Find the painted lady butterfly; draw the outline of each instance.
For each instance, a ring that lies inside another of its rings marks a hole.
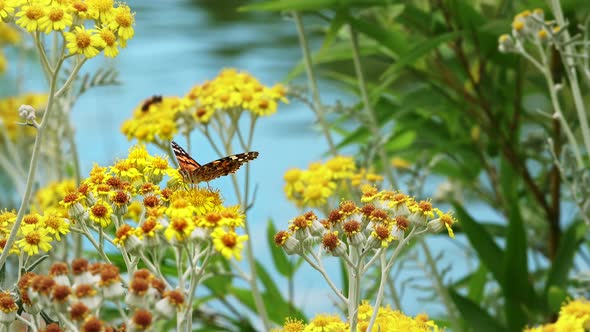
[[[256,152],[247,152],[229,156],[201,165],[196,161],[182,148],[176,142],[172,141],[171,145],[180,167],[179,173],[183,176],[185,182],[197,184],[200,182],[208,182],[212,180],[235,172],[246,162],[256,159],[260,153]]]

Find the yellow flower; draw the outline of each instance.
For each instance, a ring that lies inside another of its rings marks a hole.
[[[583,299],[579,299],[570,302],[566,304],[561,308],[560,313],[560,317],[565,316],[569,316],[584,319],[582,320],[586,321],[590,320],[590,301]]]
[[[102,39],[100,37],[96,32],[96,30],[87,30],[82,26],[76,26],[73,32],[63,32],[67,43],[66,46],[71,54],[83,54],[87,58],[91,58],[99,54],[99,49],[103,43]]]
[[[68,27],[72,25],[73,19],[72,15],[66,11],[66,7],[58,3],[53,3],[47,10],[46,15],[39,19],[39,26],[41,30],[48,34],[52,31],[61,31]]]
[[[243,248],[243,242],[248,239],[248,235],[240,235],[236,234],[233,230],[227,231],[220,227],[218,227],[213,232],[211,236],[213,240],[214,248],[224,256],[228,260],[234,257],[238,260],[241,260],[241,252]]]
[[[49,251],[52,247],[50,243],[53,239],[47,234],[47,230],[44,228],[37,228],[30,226],[22,226],[21,229],[22,238],[16,241],[17,245],[30,256],[38,254],[40,250],[45,252]]]
[[[49,234],[53,235],[57,241],[61,241],[60,235],[64,235],[70,232],[70,225],[65,218],[62,217],[60,213],[56,210],[50,210],[45,212],[41,219],[42,224]]]
[[[119,4],[119,6],[115,9],[113,15],[113,19],[109,23],[109,28],[114,31],[117,31],[118,36],[122,38],[122,47],[126,47],[126,40],[131,39],[134,35],[134,31],[133,27],[134,21],[134,15],[129,7],[125,5]]]
[[[119,52],[117,39],[113,31],[111,31],[107,26],[98,29],[98,35],[101,40],[101,47],[103,48],[104,54],[107,57],[113,58],[117,56]]]
[[[353,157],[337,156],[325,162],[325,166],[332,172],[332,178],[337,179],[350,178],[353,174],[356,168]]]
[[[22,6],[15,16],[20,18],[16,19],[16,24],[20,26],[26,30],[30,32],[37,30],[39,26],[39,22],[42,17],[45,16],[45,8],[42,3],[38,2],[34,2]]]
[[[142,179],[143,175],[136,169],[131,161],[127,159],[117,161],[110,169],[110,172],[124,180],[128,180],[132,182]]]
[[[7,17],[13,13],[16,6],[14,2],[11,0],[0,0],[0,19],[4,21]]]
[[[275,330],[275,331],[280,332],[300,332],[304,331],[305,325],[303,321],[291,318],[286,318],[285,323],[282,329]]]
[[[172,176],[174,173],[174,169],[170,167],[167,158],[159,156],[154,156],[156,157],[151,158],[150,163],[146,165],[144,170],[144,174],[148,180],[156,183],[161,181],[164,175]]]
[[[240,209],[242,208],[238,205],[231,207],[221,209],[220,215],[222,219],[219,224],[230,228],[244,227],[244,223],[245,215],[241,213]]]
[[[89,16],[96,20],[103,22],[110,22],[113,16],[114,6],[114,0],[87,0],[88,8],[88,12]]]
[[[111,205],[107,203],[102,200],[98,200],[89,210],[89,218],[96,223],[100,224],[101,228],[105,228],[110,225],[111,221],[112,221],[111,217],[113,212]]]
[[[188,239],[195,226],[188,218],[184,217],[173,217],[164,232],[164,236],[165,236],[167,240],[173,243],[176,242],[180,242],[184,241]]]
[[[304,332],[331,332],[335,328],[339,327],[343,323],[339,316],[335,315],[320,314],[315,316],[309,324],[305,327]]]
[[[327,199],[332,195],[333,191],[329,186],[324,186],[316,184],[306,186],[303,192],[303,201],[307,206],[316,207],[323,205],[327,203]]]

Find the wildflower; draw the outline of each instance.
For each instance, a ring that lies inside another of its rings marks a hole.
[[[108,22],[112,20],[114,0],[87,0],[88,8],[88,13],[90,17],[96,20],[103,22]]]
[[[71,285],[70,281],[68,277],[68,265],[62,262],[56,262],[51,265],[51,266],[49,270],[49,276],[51,276],[54,280],[57,285],[65,285],[69,286]]]
[[[91,58],[100,53],[99,49],[103,43],[96,31],[91,29],[87,30],[82,26],[76,26],[73,32],[63,32],[67,43],[66,46],[71,54],[82,54],[87,58]]]
[[[306,327],[303,331],[331,331],[343,324],[342,320],[336,315],[328,315],[323,314],[319,315],[316,315],[312,320]]]
[[[101,46],[104,51],[104,55],[107,57],[113,58],[117,56],[119,52],[117,39],[113,31],[112,31],[107,27],[97,28],[99,38],[101,39]]]
[[[10,324],[14,322],[16,318],[16,312],[18,308],[15,300],[12,295],[8,292],[0,292],[0,324]]]
[[[298,240],[291,236],[291,233],[284,231],[280,231],[274,235],[274,243],[278,246],[283,248],[287,254],[292,254],[300,252],[301,248],[299,240]]]
[[[92,284],[98,281],[99,278],[91,274],[89,270],[89,264],[87,260],[82,258],[78,258],[73,260],[71,264],[72,273],[73,279],[73,283],[78,285],[79,284]]]
[[[120,3],[119,6],[114,10],[113,17],[109,24],[109,27],[112,31],[117,30],[118,36],[122,38],[123,42],[121,47],[125,47],[126,45],[125,41],[131,39],[134,34],[133,26],[134,22],[134,15],[129,7]]]
[[[191,233],[195,226],[185,217],[173,217],[170,221],[170,223],[163,233],[166,239],[172,243],[181,242],[187,239]]]
[[[338,235],[338,231],[334,231],[330,232],[326,232],[322,239],[322,244],[325,250],[335,256],[341,256],[346,254],[346,245],[339,239]]]
[[[385,225],[380,224],[375,226],[373,231],[371,233],[371,238],[375,244],[375,240],[377,241],[377,245],[379,245],[384,248],[386,247],[395,239],[391,233],[391,227],[386,225]]]
[[[131,318],[128,327],[130,331],[143,331],[150,330],[153,322],[154,317],[151,312],[145,309],[141,308],[136,310],[133,316]]]
[[[421,201],[410,207],[411,214],[409,217],[410,222],[418,226],[425,226],[428,218],[434,218],[434,211],[431,202],[427,201]]]
[[[129,285],[129,291],[125,298],[125,303],[132,307],[146,307],[150,298],[147,296],[149,288],[149,280],[142,278],[134,277]]]
[[[61,31],[72,25],[73,21],[73,18],[71,14],[67,12],[66,8],[62,5],[58,3],[52,3],[47,10],[46,15],[39,19],[39,26],[41,30],[48,34],[53,31]]]
[[[16,241],[17,245],[30,256],[38,254],[40,249],[45,252],[49,251],[52,247],[50,243],[53,239],[48,235],[48,231],[44,228],[37,228],[28,226],[21,227],[22,238]]]
[[[213,232],[211,236],[213,240],[214,248],[224,256],[228,260],[234,257],[238,260],[241,260],[241,251],[243,248],[243,242],[248,240],[248,235],[240,235],[236,234],[233,230],[227,231],[220,227],[218,227]]]
[[[90,208],[89,219],[100,225],[100,227],[105,228],[110,225],[112,220],[112,216],[113,210],[111,206],[102,200],[98,200],[95,205]]]
[[[91,284],[78,284],[74,289],[74,294],[78,300],[86,306],[87,306],[89,310],[93,311],[99,307],[101,303],[101,298],[96,288]]]
[[[127,224],[124,224],[118,228],[116,232],[116,236],[113,242],[118,245],[123,247],[131,254],[136,254],[139,249],[140,251],[142,243],[141,240],[137,235],[137,232],[133,228]]]
[[[57,241],[61,241],[61,235],[64,235],[70,232],[70,225],[68,221],[64,218],[60,216],[57,210],[53,209],[53,210],[46,211],[42,217],[41,222],[49,234],[53,236]]]
[[[10,15],[14,12],[16,5],[13,1],[7,0],[3,0],[1,1],[0,2],[0,20],[4,20]]]
[[[39,22],[41,18],[45,15],[45,9],[43,5],[38,2],[33,2],[26,5],[23,5],[20,9],[15,15],[18,18],[15,23],[29,32],[37,30],[39,26]],[[9,6],[5,8],[11,8]]]
[[[169,319],[174,318],[177,312],[183,309],[185,305],[185,301],[184,296],[182,292],[178,290],[172,290],[164,293],[163,298],[155,304],[155,308],[156,312]]]
[[[112,299],[117,298],[123,295],[125,291],[122,284],[120,275],[119,270],[116,266],[108,264],[101,270],[100,274],[100,278],[99,285],[101,286],[103,293],[105,299]]]
[[[90,310],[84,303],[80,302],[76,302],[71,305],[69,310],[70,314],[70,318],[74,321],[84,321],[89,314],[90,314]]]
[[[456,222],[455,218],[452,216],[452,212],[444,213],[438,209],[435,208],[435,212],[438,214],[438,218],[429,221],[427,225],[429,230],[436,233],[441,231],[445,226],[447,230],[450,237],[454,239],[454,234],[452,229],[452,225]]]
[[[157,235],[159,231],[163,228],[162,224],[156,221],[156,219],[152,217],[149,217],[136,230],[136,235],[143,243],[147,247],[153,247],[159,245],[159,240]]]

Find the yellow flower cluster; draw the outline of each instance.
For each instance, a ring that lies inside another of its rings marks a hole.
[[[326,204],[329,198],[341,189],[349,187],[357,187],[364,184],[375,184],[379,183],[384,179],[380,175],[369,172],[364,169],[357,169],[353,157],[337,156],[323,163],[312,163],[307,170],[303,170],[296,168],[288,170],[284,175],[285,184],[284,189],[287,198],[292,201],[298,206],[318,207]]]
[[[561,307],[558,319],[555,323],[546,324],[541,326],[524,329],[524,332],[572,332],[576,331],[583,332],[588,330],[588,326],[590,326],[590,301],[583,299],[578,299],[565,304]]]
[[[436,233],[446,229],[450,237],[454,237],[452,227],[456,220],[450,211],[446,213],[432,206],[431,201],[417,201],[413,198],[401,192],[389,191],[377,191],[375,187],[364,186],[361,201],[363,205],[359,206],[352,201],[341,201],[339,207],[330,211],[325,220],[319,220],[315,213],[310,211],[291,220],[287,231],[279,231],[275,236],[274,241],[276,245],[281,247],[289,254],[299,254],[308,249],[303,243],[321,243],[326,251],[336,256],[345,255],[352,247],[356,247],[363,252],[369,250],[389,247],[396,241],[401,241],[415,231],[420,234],[427,231]]]
[[[18,110],[21,105],[30,105],[38,111],[43,111],[47,102],[47,94],[28,93],[26,94],[0,99],[0,130],[5,130],[9,137],[13,140],[17,137],[24,135],[29,136],[34,136],[36,132],[33,128],[16,124],[19,122],[23,122],[23,120],[19,118]]]
[[[286,89],[282,84],[277,84],[272,87],[267,87],[262,84],[253,76],[246,72],[239,72],[234,69],[224,69],[213,80],[193,86],[185,98],[189,101],[188,106],[193,111],[194,118],[201,123],[208,123],[215,112],[222,112],[235,111],[240,112],[244,110],[249,111],[258,116],[266,116],[276,113],[279,100],[287,104],[286,93]]]
[[[538,8],[532,11],[530,10],[525,10],[516,15],[511,23],[512,31],[512,36],[504,34],[499,37],[499,47],[500,51],[504,52],[519,51],[522,47],[522,41],[527,40],[535,40],[538,42],[543,42],[549,40],[549,38],[556,38],[562,29],[553,21],[545,21],[544,11]]]
[[[9,250],[9,254],[18,254],[23,251],[30,256],[38,254],[42,251],[47,252],[52,248],[51,241],[61,241],[61,235],[68,234],[70,225],[69,221],[61,216],[56,210],[49,209],[42,214],[34,213],[25,215],[18,231],[17,236],[17,240]],[[16,220],[16,213],[13,211],[0,211],[0,251],[5,250],[7,240]]]
[[[135,253],[143,248],[154,247],[167,243],[171,245],[183,245],[190,242],[211,241],[215,249],[228,259],[235,257],[239,259],[246,236],[237,234],[236,230],[244,225],[244,216],[240,211],[239,206],[225,208],[218,192],[205,189],[195,188],[181,189],[182,178],[178,171],[169,166],[167,159],[149,154],[143,144],[131,148],[126,159],[119,160],[109,167],[94,166],[88,178],[83,181],[79,188],[66,194],[60,203],[68,212],[69,217],[78,224],[94,229],[107,228],[114,222],[116,229],[116,237],[113,242],[118,245],[124,246],[129,253]],[[159,186],[166,176],[169,180],[166,186]],[[135,228],[129,225],[135,223]]]
[[[47,34],[57,32],[62,35],[65,44],[70,54],[80,54],[87,58],[95,57],[103,50],[106,57],[115,57],[119,51],[119,47],[125,47],[128,40],[134,36],[134,15],[126,4],[109,0],[5,0],[0,2],[0,18],[6,22],[14,20],[16,24],[31,33],[40,32]],[[85,28],[89,25],[94,27],[90,29]]]
[[[413,318],[405,315],[397,310],[393,310],[389,306],[380,308],[372,331],[394,332],[392,331],[417,332],[428,332],[439,331],[439,327],[424,314],[420,314]],[[282,328],[271,330],[274,332],[312,332],[321,331],[340,332],[349,331],[348,323],[344,321],[337,315],[318,314],[307,325],[303,321],[288,318]],[[373,309],[365,300],[359,308],[358,316],[359,320],[357,331],[367,331]]]
[[[121,130],[124,135],[130,140],[134,138],[141,142],[167,142],[171,141],[178,131],[177,118],[177,114],[180,109],[182,99],[178,97],[161,97],[155,96],[139,104],[133,112],[133,117],[125,121],[122,125]]]
[[[232,121],[238,118],[241,112],[249,111],[256,116],[263,116],[272,114],[276,112],[279,100],[287,104],[285,87],[279,84],[272,87],[264,86],[253,76],[245,72],[239,72],[234,69],[224,69],[213,80],[193,86],[188,94],[183,97],[171,97],[154,96],[140,103],[133,112],[132,118],[125,121],[122,126],[121,130],[129,140],[136,139],[141,142],[157,142],[161,143],[169,141],[178,131],[189,132],[199,124],[207,124],[215,114],[221,114],[225,112],[232,117]]]

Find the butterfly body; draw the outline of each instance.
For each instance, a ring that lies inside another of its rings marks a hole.
[[[242,153],[229,156],[219,159],[203,165],[200,164],[195,160],[182,148],[176,142],[172,141],[171,144],[180,168],[179,172],[187,183],[192,183],[197,184],[201,182],[208,182],[212,180],[235,172],[245,163],[255,159],[258,157],[259,153],[255,151]]]

